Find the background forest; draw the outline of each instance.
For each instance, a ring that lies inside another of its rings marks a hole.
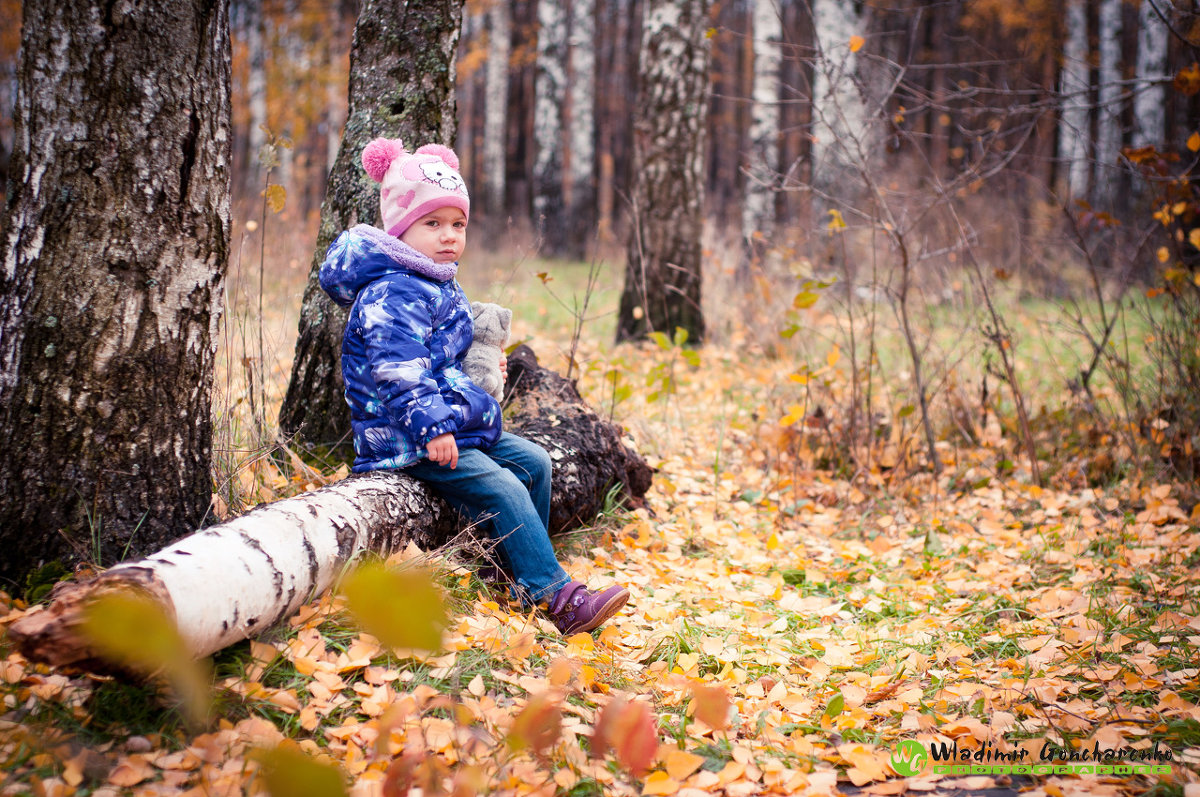
[[[37,664],[0,639],[0,794],[657,794],[1020,793],[1200,795],[1200,119],[1200,3],[1185,0],[692,0],[706,17],[704,103],[681,103],[678,119],[703,122],[698,168],[701,205],[694,260],[668,257],[668,269],[695,277],[703,290],[664,292],[688,311],[663,321],[629,298],[630,280],[671,200],[646,207],[635,163],[651,135],[642,87],[659,79],[643,34],[673,25],[659,0],[466,0],[454,60],[452,140],[472,195],[471,240],[459,275],[470,297],[513,307],[515,332],[656,468],[652,489],[637,507],[613,494],[595,520],[555,541],[573,576],[629,585],[632,605],[599,634],[559,638],[545,621],[504,603],[467,565],[487,553],[462,536],[432,557],[412,547],[387,559],[393,572],[430,572],[443,610],[440,642],[416,651],[354,621],[353,580],[261,635],[194,663],[159,617],[114,614],[164,678],[133,682]],[[352,36],[364,1],[230,0],[232,226],[214,373],[210,523],[346,480],[332,439],[305,440],[283,416],[296,375],[309,275],[347,119]],[[1025,754],[1105,749],[1167,765],[1167,772],[1023,777],[910,772],[898,745],[910,741]],[[0,1],[0,177],[10,171],[22,2]],[[26,619],[69,568],[55,566],[0,585],[3,628]],[[81,582],[124,557],[89,514],[94,532],[70,562]],[[379,580],[371,588],[405,607],[429,583]],[[145,664],[116,634],[117,657]]]

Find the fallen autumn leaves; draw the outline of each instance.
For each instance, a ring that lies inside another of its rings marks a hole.
[[[645,510],[606,520],[597,531],[569,542],[564,555],[574,576],[597,584],[618,580],[632,591],[631,608],[596,634],[560,639],[543,620],[502,603],[463,568],[444,575],[452,609],[439,654],[389,650],[347,623],[343,597],[327,596],[303,609],[287,634],[271,634],[215,661],[221,720],[201,734],[99,726],[96,697],[112,685],[30,666],[10,652],[1,667],[5,712],[0,719],[3,794],[234,794],[263,792],[290,759],[274,762],[261,751],[301,752],[344,773],[351,794],[447,793],[464,794],[827,794],[858,787],[875,795],[1008,785],[1003,775],[897,777],[889,761],[895,744],[904,739],[1039,753],[1045,745],[1111,749],[1170,748],[1173,789],[1200,781],[1200,538],[1173,485],[1119,484],[1110,489],[1033,488],[1014,474],[964,488],[923,475],[865,474],[855,482],[833,477],[761,433],[761,424],[778,411],[775,372],[707,349],[702,362],[665,402],[645,403],[635,395],[618,409],[659,470]],[[1086,775],[1017,781],[1031,794],[1131,794],[1148,788],[1144,777]],[[667,353],[651,352],[628,366],[650,372]],[[70,720],[74,731],[51,728],[51,718]],[[981,452],[963,451],[961,461],[985,461]],[[13,602],[6,624],[24,611]]]

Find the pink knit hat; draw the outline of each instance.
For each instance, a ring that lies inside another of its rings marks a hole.
[[[376,138],[365,147],[362,154],[362,164],[369,176],[381,185],[381,210],[384,231],[398,238],[418,219],[440,208],[448,206],[456,207],[469,217],[469,198],[466,186],[458,171],[459,159],[450,148],[436,144],[426,144],[410,154],[399,139]]]

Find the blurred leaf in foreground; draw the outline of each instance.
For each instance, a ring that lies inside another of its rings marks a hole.
[[[562,729],[562,713],[556,702],[547,694],[543,693],[531,697],[524,708],[513,721],[507,740],[510,748],[516,750],[531,748],[535,754],[541,755],[559,740]]]
[[[656,722],[648,705],[644,702],[616,697],[605,706],[596,725],[592,746],[592,755],[599,758],[611,749],[620,765],[637,777],[649,769],[656,756],[659,742]]]
[[[406,648],[434,651],[441,647],[443,630],[447,624],[447,615],[442,595],[428,570],[423,568],[391,569],[379,564],[368,564],[355,569],[343,582],[341,591],[346,596],[351,613],[366,631],[378,638],[385,647]]]
[[[189,719],[202,724],[207,717],[210,701],[209,678],[204,666],[193,658],[178,630],[161,605],[146,595],[129,590],[101,595],[84,608],[82,633],[99,654],[110,661],[147,677],[163,676],[176,692]]]
[[[347,793],[343,773],[337,766],[319,762],[287,742],[274,748],[257,751],[256,758],[260,763],[268,792],[275,797],[344,797]]]

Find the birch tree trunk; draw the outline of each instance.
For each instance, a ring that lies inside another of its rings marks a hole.
[[[851,0],[814,0],[812,4],[817,55],[814,67],[813,102],[813,138],[812,151],[814,187],[821,193],[834,196],[845,196],[848,191],[847,177],[868,166],[867,161],[871,153],[865,99],[858,81],[858,60],[849,43],[854,36],[863,36],[862,21]]]
[[[350,431],[349,410],[345,402],[340,363],[340,350],[346,315],[320,288],[318,274],[325,252],[339,233],[357,223],[379,224],[379,188],[361,168],[361,149],[378,136],[397,138],[414,147],[427,143],[453,144],[455,132],[454,65],[464,0],[438,0],[412,4],[403,0],[363,0],[352,42],[347,119],[334,169],[330,174],[308,281],[303,300],[292,373],[279,416],[280,430],[315,445],[347,451]]]
[[[1086,0],[1066,0],[1066,39],[1064,47],[1060,87],[1062,96],[1059,129],[1059,159],[1061,164],[1059,191],[1062,201],[1087,195],[1089,168],[1088,158],[1091,138],[1089,112],[1089,79],[1087,13]]]
[[[570,80],[568,84],[569,102],[567,191],[568,225],[568,250],[570,255],[577,258],[585,257],[587,247],[595,233],[596,211],[595,137],[595,56],[596,36],[594,0],[573,0],[571,7],[571,26],[569,56]]]
[[[1093,201],[1103,207],[1108,208],[1119,193],[1118,179],[1123,170],[1118,169],[1123,133],[1122,127],[1123,95],[1125,90],[1122,85],[1122,0],[1102,0],[1099,15],[1099,45],[1098,102],[1095,171],[1093,186]]]
[[[634,111],[634,152],[632,202],[625,281],[620,303],[616,340],[638,340],[657,330],[673,337],[676,327],[687,331],[691,342],[701,343],[706,332],[701,302],[705,142],[708,102],[708,68],[710,57],[708,0],[648,0],[645,7],[641,52],[641,83]]]
[[[503,222],[507,214],[506,202],[507,140],[507,119],[509,99],[509,65],[511,49],[511,29],[508,2],[494,2],[488,12],[489,39],[485,81],[486,88],[483,154],[483,171],[485,175],[487,206],[492,216],[498,223]]]
[[[154,599],[174,621],[189,650],[198,658],[257,634],[293,615],[303,604],[325,590],[362,551],[387,555],[412,543],[429,552],[447,542],[461,526],[455,514],[423,484],[399,471],[361,474],[311,492],[254,509],[242,517],[196,533],[145,559],[116,566],[89,583],[57,585],[46,609],[29,614],[9,627],[8,634],[28,658],[56,666],[75,665],[103,673],[113,665],[100,659],[78,629],[87,603],[108,591],[136,590]],[[531,350],[522,346],[510,359],[508,398],[517,405],[513,428],[546,448],[554,464],[550,532],[556,535],[594,519],[614,486],[636,507],[650,486],[651,470],[624,442],[621,430],[588,409],[571,383],[540,367]]]
[[[780,122],[779,87],[781,59],[780,45],[782,34],[781,11],[775,0],[753,0],[753,29],[754,67],[751,114],[742,219],[742,233],[751,259],[761,253],[774,234],[776,186],[779,178],[779,144]]]
[[[1163,81],[1167,78],[1168,32],[1167,26],[1148,0],[1142,0],[1139,11],[1138,49],[1136,63],[1136,93],[1133,100],[1134,112],[1134,127],[1131,144],[1136,148],[1151,146],[1161,146],[1165,139],[1166,127],[1166,96]]]
[[[129,4],[108,8],[86,0],[25,0],[12,177],[0,247],[0,569],[0,578],[13,579],[46,561],[107,563],[155,549],[201,523],[211,499],[212,369],[230,236],[230,44],[227,0]]]
[[[537,68],[535,86],[534,127],[534,143],[536,150],[533,173],[533,211],[535,228],[541,240],[542,252],[555,257],[564,253],[567,239],[563,192],[562,111],[566,96],[567,19],[565,10],[559,0],[538,0]]]

